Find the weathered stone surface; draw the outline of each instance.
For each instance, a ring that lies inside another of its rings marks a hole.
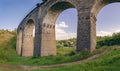
[[[71,8],[76,8],[78,12],[78,19],[77,36],[77,45],[76,52],[79,52],[84,50],[93,51],[95,50],[96,44],[96,17],[99,12],[101,9],[103,7],[108,4],[116,2],[120,2],[120,0],[47,0],[47,1],[41,4],[40,4],[35,5],[38,6],[30,12],[23,20],[18,27],[17,45],[15,46],[17,46],[16,50],[19,55],[26,56],[41,56],[56,55],[56,48],[55,31],[55,23],[57,18],[60,13],[66,9]],[[35,38],[33,38],[33,29],[35,26]]]

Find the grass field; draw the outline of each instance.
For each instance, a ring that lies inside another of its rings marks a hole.
[[[84,59],[95,54],[99,53],[103,50],[104,50],[103,48],[98,50],[99,51],[93,52],[95,53],[90,53],[86,51],[84,51],[78,54],[75,53],[75,48],[67,48],[69,47],[63,48],[57,48],[57,55],[55,56],[39,57],[22,57],[16,54],[15,50],[16,44],[16,36],[12,36],[16,34],[12,34],[11,39],[10,38],[8,42],[8,39],[6,44],[5,42],[5,45],[1,45],[1,47],[5,48],[4,49],[0,49],[1,50],[0,55],[0,60],[1,58],[0,63],[0,65],[35,65],[33,66],[38,65],[49,65],[62,63],[66,63],[80,60]],[[7,32],[3,33],[5,34],[9,33]],[[5,38],[0,38],[3,39],[7,39]]]
[[[120,64],[120,48],[115,48],[117,49],[109,50],[111,51],[106,54],[102,56],[101,56],[98,58],[85,63],[73,65],[71,66],[60,67],[54,68],[48,68],[37,70],[14,70],[0,69],[3,71],[120,71],[120,66],[119,68]],[[120,47],[120,46],[112,46],[115,47]],[[111,46],[110,48],[112,48]]]
[[[0,65],[10,65],[14,66],[19,65],[38,66],[45,65],[50,65],[57,64],[66,63],[82,60],[87,58],[96,54],[102,53],[105,50],[109,49],[108,53],[98,58],[85,63],[72,65],[73,66],[68,66],[52,68],[47,68],[39,70],[13,70],[7,69],[3,68],[5,69],[0,68],[0,71],[120,71],[120,46],[104,46],[91,53],[86,51],[84,51],[78,54],[75,53],[75,48],[57,48],[57,55],[55,56],[39,57],[22,57],[16,54],[15,50],[16,44],[16,37],[15,33],[7,31],[1,32],[0,30],[1,35],[0,33]],[[117,47],[117,48],[113,50],[110,48],[115,48],[113,47]]]
[[[70,53],[65,55],[60,55],[62,54],[54,56],[40,57],[22,57],[15,54],[10,54],[7,56],[7,60],[3,62],[1,62],[1,64],[14,65],[48,65],[55,64],[64,63],[76,61],[81,60],[88,57],[92,55],[91,53],[87,52],[82,52],[78,54],[74,54],[74,55]],[[62,49],[65,51],[66,50],[69,50],[65,48],[66,49]]]
[[[53,64],[66,63],[80,60],[84,59],[95,54],[96,54],[96,53],[92,54],[94,53],[90,53],[86,51],[84,51],[78,54],[75,53],[75,48],[67,48],[69,47],[65,48],[57,48],[57,55],[55,56],[39,57],[22,57],[16,54],[15,50],[16,44],[16,35],[12,33],[8,35],[7,36],[12,39],[8,39],[4,45],[2,44],[0,47],[0,48],[4,48],[2,49],[0,49],[1,53],[0,51],[0,65],[49,65]],[[4,34],[1,35],[6,36],[6,34],[11,33],[9,32],[4,31]],[[6,40],[6,37],[0,39],[5,40]],[[11,35],[13,36],[8,36]],[[98,53],[100,52],[96,52]]]

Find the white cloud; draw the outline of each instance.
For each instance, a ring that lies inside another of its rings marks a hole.
[[[76,37],[76,33],[68,33],[64,30],[61,28],[67,28],[69,26],[65,24],[67,23],[63,22],[59,23],[61,24],[56,24],[56,40],[63,40],[67,39],[74,38]]]
[[[77,37],[77,33],[68,33],[64,31],[64,30],[60,28],[56,28],[56,39],[58,40],[62,40],[72,38],[76,38]],[[99,31],[97,32],[97,36],[112,36],[113,33],[117,33],[120,32],[120,30],[115,30],[117,31],[112,32],[114,31],[109,32],[107,31]]]
[[[97,32],[97,36],[112,36],[113,33],[117,33],[120,32],[119,28],[118,30],[112,31],[111,32],[105,31],[101,31]]]
[[[119,29],[114,32],[116,33],[120,32],[120,29]]]
[[[97,31],[97,36],[111,36],[112,34],[112,32],[103,31],[99,31],[98,33]]]
[[[68,24],[67,26],[65,22],[61,22],[58,24],[56,24],[56,27],[59,28],[68,28]]]
[[[56,40],[63,40],[72,38],[76,38],[76,33],[67,33],[63,30],[59,29],[58,32],[56,29]]]

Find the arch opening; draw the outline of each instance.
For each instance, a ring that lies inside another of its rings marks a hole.
[[[119,24],[120,22],[119,17],[120,19],[120,13],[119,15],[120,11],[119,9],[120,7],[120,3],[118,2],[114,2],[116,3],[105,4],[107,5],[102,6],[100,10],[98,10],[97,17],[97,23],[96,21],[97,25],[96,28],[97,26],[97,46],[98,48],[102,46],[106,46],[105,45],[107,46],[115,44],[117,45],[119,41],[118,41],[114,43],[113,44],[114,40],[114,38],[111,43],[111,40],[108,39],[109,41],[109,43],[105,44],[107,43],[103,43],[102,40],[104,37],[104,40],[108,38],[106,37],[111,38],[109,37],[114,36],[112,35],[120,32],[120,28],[119,30],[120,26]],[[101,43],[102,42],[102,45]]]
[[[56,30],[55,28],[56,36],[56,42],[57,54],[60,55],[64,55],[68,54],[72,52],[75,52],[76,48],[76,44],[77,32],[77,24],[78,20],[77,13],[77,9],[73,8],[68,8],[70,9],[67,9],[61,12],[59,16],[58,16],[55,25],[56,23]],[[60,52],[61,50],[62,52],[63,53]]]
[[[42,30],[42,34],[43,32],[42,37],[42,43],[41,47],[42,45],[41,50],[41,56],[56,55],[56,32],[55,34],[56,21],[58,17],[63,11],[69,9],[70,8],[74,8],[76,7],[72,4],[68,2],[59,2],[55,4],[49,8],[47,12],[43,21]]]

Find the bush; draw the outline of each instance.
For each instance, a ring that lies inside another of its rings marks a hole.
[[[72,51],[69,53],[65,55],[72,56],[76,54],[76,52],[74,51]]]
[[[111,35],[113,36],[101,37],[102,40],[98,39],[100,40],[97,40],[97,48],[99,48],[103,46],[107,46],[120,45],[120,33],[116,33],[116,34]]]
[[[7,52],[1,49],[0,50],[0,63],[2,59],[2,61],[5,61],[7,57]]]

